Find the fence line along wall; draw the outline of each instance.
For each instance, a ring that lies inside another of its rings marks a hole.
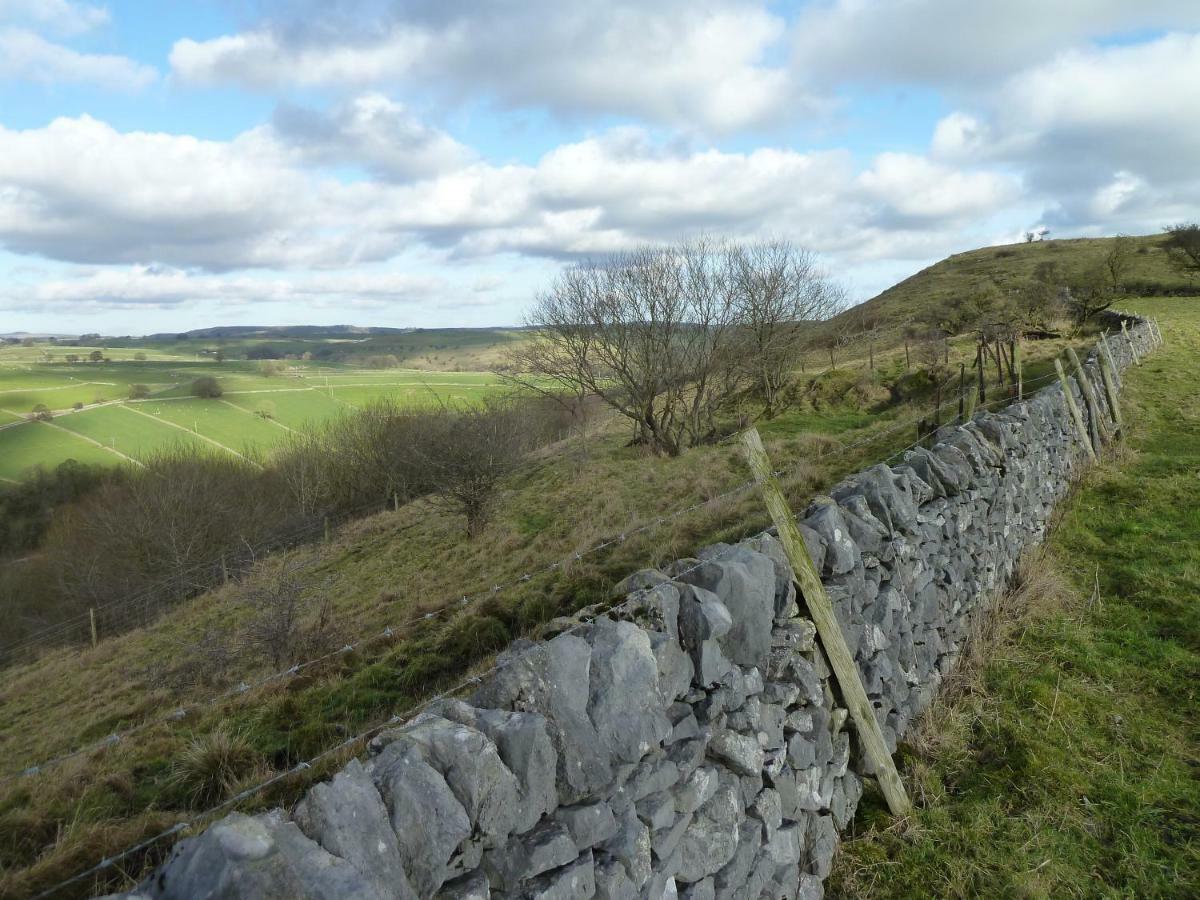
[[[347,898],[587,898],[813,898],[821,896],[841,831],[852,818],[871,767],[863,760],[779,542],[768,532],[734,546],[716,545],[662,569],[638,572],[621,583],[626,601],[597,619],[559,619],[552,640],[514,643],[470,700],[445,700],[372,741],[366,761],[353,761],[330,781],[314,786],[296,808],[251,816],[234,813],[179,845],[161,868],[128,897]],[[803,515],[800,528],[839,617],[887,742],[893,747],[928,705],[963,648],[972,620],[1008,582],[1023,551],[1042,540],[1053,510],[1087,455],[1067,412],[1062,386],[1056,384],[1017,404],[938,431],[933,448],[909,451],[902,466],[876,466],[844,480]],[[1128,317],[1130,339],[1109,339],[1119,370],[1157,343],[1151,324]],[[1084,364],[1094,385],[1102,382],[1095,350]],[[1108,398],[1101,391],[1092,408],[1108,417]],[[1068,382],[1084,415],[1089,410],[1072,377]]]

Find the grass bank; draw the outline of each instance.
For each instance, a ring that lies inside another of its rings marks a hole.
[[[999,609],[997,625],[985,639],[984,660],[947,693],[900,757],[919,810],[904,823],[890,823],[879,803],[866,803],[835,867],[829,894],[836,897],[1192,897],[1200,895],[1200,720],[1196,708],[1200,672],[1200,415],[1200,300],[1180,298],[1143,301],[1133,308],[1159,317],[1168,344],[1127,375],[1123,401],[1129,432],[1127,446],[1086,476],[1067,505],[1042,558],[1029,569],[1026,584]]]

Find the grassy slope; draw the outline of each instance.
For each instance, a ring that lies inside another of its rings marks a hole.
[[[992,281],[1002,289],[1013,287],[1030,278],[1039,264],[1045,262],[1057,263],[1067,280],[1080,275],[1100,261],[1112,242],[1111,238],[1044,241],[983,248],[950,256],[895,285],[853,311],[854,316],[869,311],[880,319],[897,322],[917,316],[924,310],[970,294]],[[1198,292],[1200,284],[1191,282],[1172,267],[1166,254],[1161,248],[1162,234],[1133,237],[1137,246],[1125,281],[1132,286],[1151,286],[1155,293]]]
[[[860,837],[848,844],[835,871],[834,897],[1088,896],[1193,897],[1200,894],[1200,724],[1197,714],[1200,656],[1200,378],[1194,364],[1200,351],[1200,299],[1170,299],[1129,304],[1160,317],[1167,345],[1126,377],[1125,412],[1131,422],[1129,450],[1084,479],[1049,541],[1048,565],[1065,583],[1038,614],[1016,623],[977,674],[965,695],[938,711],[933,722],[943,735],[919,751],[909,747],[909,782],[927,805],[901,828],[891,828],[878,811],[860,816]]]
[[[628,430],[617,425],[588,440],[572,440],[542,452],[508,483],[496,517],[480,540],[464,541],[459,518],[422,501],[342,529],[331,544],[309,546],[289,555],[319,593],[333,602],[333,620],[346,640],[379,633],[388,624],[403,638],[375,643],[281,689],[254,693],[243,701],[221,705],[172,729],[161,727],[110,753],[85,759],[0,795],[0,863],[16,869],[9,884],[16,893],[65,874],[186,814],[187,804],[169,779],[168,764],[191,734],[209,732],[220,721],[249,734],[263,764],[290,765],[338,742],[346,733],[405,708],[540,622],[607,596],[608,585],[639,567],[678,558],[713,540],[737,538],[767,524],[760,502],[748,492],[496,595],[451,617],[400,629],[397,624],[505,582],[664,514],[718,494],[748,478],[740,453],[735,445],[702,447],[669,461],[626,446]],[[152,627],[103,642],[98,650],[52,652],[35,665],[8,670],[0,690],[0,769],[7,770],[86,742],[214,692],[214,685],[171,688],[172,672],[198,653],[198,638],[209,628],[236,627],[246,616],[237,584],[177,607]],[[839,407],[794,411],[762,426],[774,463],[795,468],[785,485],[796,508],[843,475],[879,460],[914,439],[913,427],[886,430],[926,409],[928,401],[879,414]],[[268,672],[261,660],[242,658],[221,684]],[[896,374],[903,369],[903,350],[877,354],[878,370]],[[1030,347],[1031,372],[1046,368],[1034,358],[1062,348],[1052,344]],[[251,584],[267,581],[275,560],[251,576]]]

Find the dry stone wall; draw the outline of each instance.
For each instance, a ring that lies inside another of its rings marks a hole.
[[[229,816],[188,841],[129,898],[656,898],[817,898],[870,770],[858,746],[779,542],[768,532],[733,546],[718,544],[660,570],[644,570],[623,581],[624,603],[596,618],[560,620],[555,638],[512,645],[469,701],[445,700],[372,741],[366,761],[354,761],[288,811]],[[801,516],[801,530],[829,592],[889,745],[904,736],[954,667],[973,622],[1008,581],[1022,552],[1039,541],[1085,454],[1056,383],[1024,401],[939,431],[932,448],[911,450],[901,466],[876,466],[846,479]],[[1130,336],[1144,354],[1155,344],[1150,326],[1130,318]],[[1132,361],[1120,332],[1110,342],[1120,369]],[[1100,385],[1095,352],[1086,363]]]

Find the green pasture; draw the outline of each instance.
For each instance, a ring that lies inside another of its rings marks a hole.
[[[224,402],[220,399],[191,399],[169,400],[136,404],[135,408],[140,412],[174,424],[216,442],[233,451],[244,454],[270,450],[285,440],[289,432],[251,412]]]
[[[308,388],[265,394],[226,394],[221,398],[252,414],[266,413],[274,421],[291,429],[304,431],[344,413],[347,407],[338,403],[322,390],[314,388]]]
[[[74,459],[83,463],[108,465],[120,463],[119,458],[101,448],[61,430],[40,422],[31,422],[0,431],[0,477],[15,480],[20,478],[35,465],[51,468],[68,459]]]
[[[157,452],[182,444],[189,446],[209,446],[190,435],[132,412],[122,405],[113,405],[60,416],[53,420],[56,425],[111,447],[123,454],[142,461]],[[4,441],[0,435],[0,445]]]

